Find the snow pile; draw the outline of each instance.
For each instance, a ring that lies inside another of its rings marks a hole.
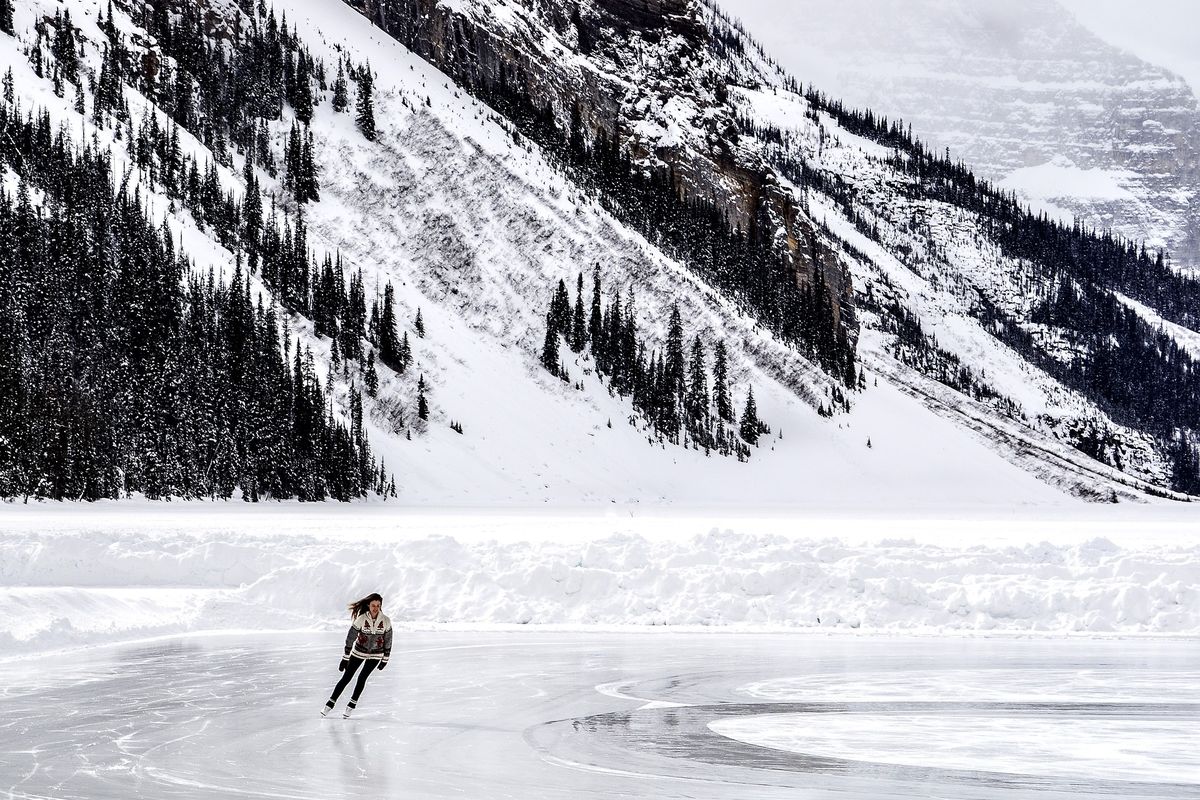
[[[867,544],[714,530],[704,535],[659,541],[623,533],[574,543],[465,541],[446,536],[355,542],[327,536],[269,537],[230,532],[222,540],[175,533],[12,533],[0,541],[0,651],[202,630],[330,628],[342,625],[345,601],[375,589],[385,595],[389,612],[399,624],[497,624],[729,626],[740,628],[826,628],[876,631],[1083,632],[1200,634],[1200,548],[1175,544],[1121,547],[1104,537],[1073,543],[996,546],[940,544],[901,539]]]

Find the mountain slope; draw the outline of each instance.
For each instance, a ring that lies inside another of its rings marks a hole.
[[[661,220],[631,219],[629,203],[546,133],[538,134],[518,92],[490,95],[506,119],[343,3],[284,0],[275,7],[326,80],[311,80],[316,102],[307,126],[321,197],[301,210],[314,260],[337,256],[374,303],[391,283],[399,327],[411,342],[412,360],[403,371],[380,366],[378,398],[361,397],[372,450],[395,473],[401,502],[449,504],[643,502],[776,505],[880,504],[935,505],[1059,501],[1066,493],[1095,499],[1132,498],[1171,479],[1161,443],[1112,421],[1105,412],[992,336],[961,289],[995,274],[995,297],[1008,287],[1014,261],[978,240],[977,219],[933,202],[925,209],[943,219],[918,238],[865,237],[836,192],[794,185],[786,176],[791,155],[815,147],[822,175],[839,174],[881,193],[871,204],[893,204],[901,172],[883,162],[888,150],[845,131],[811,101],[788,92],[788,80],[707,8],[688,6],[668,17],[668,33],[626,31],[644,58],[620,57],[647,70],[609,119],[633,167],[674,170],[677,181],[705,196],[758,251],[783,254],[800,290],[829,272],[838,328],[797,333],[786,316],[729,276],[714,276],[683,231],[664,230]],[[664,348],[671,307],[678,304],[687,336],[729,348],[729,381],[739,412],[750,387],[771,430],[746,461],[712,455],[656,434],[584,354],[558,348],[570,379],[562,381],[538,364],[553,286],[597,266],[611,300],[613,287],[636,294],[635,317],[648,350]],[[337,414],[349,417],[366,378],[364,361],[335,358],[332,344],[345,336],[316,335],[314,301],[266,276],[253,282],[255,294],[285,310],[291,333],[313,352],[317,378],[331,389]],[[966,397],[908,365],[880,296],[885,290],[974,371],[975,391]],[[552,37],[554,17],[502,3],[441,3],[460,45],[469,19],[492,18],[494,41],[505,41],[514,19],[561,62],[592,70],[585,56]],[[131,162],[112,124],[92,125],[54,94],[52,77],[36,78],[17,40],[0,36],[0,70],[12,67],[21,107],[46,104],[65,129],[103,137],[118,159]],[[186,247],[198,270],[234,274],[237,256],[191,209],[151,191],[151,179],[134,170],[129,180],[146,186],[146,203]],[[225,162],[219,182],[244,204],[248,174],[294,223],[300,218],[288,170],[273,174],[233,146],[226,157],[185,135],[189,149]],[[368,62],[373,76],[377,136],[369,142],[349,114],[332,110],[330,79],[348,53],[359,95]],[[92,72],[100,74],[103,35],[85,2],[21,4],[16,27],[29,45],[34,17],[71,7]],[[896,257],[907,248],[946,249],[956,226],[963,231],[956,245],[974,266],[955,277],[941,260],[925,269]],[[1115,432],[1126,455],[1120,465],[1095,462],[1078,449],[1089,423]],[[855,383],[808,337],[832,337],[839,329],[858,342]],[[246,19],[234,4],[213,3],[206,22],[233,53]],[[269,151],[282,163],[299,109],[281,100],[280,114],[263,125]],[[587,8],[587,17],[644,26],[661,18],[613,3]],[[697,75],[711,75],[710,87],[680,110],[674,89]],[[154,41],[119,5],[115,14],[130,42]],[[644,96],[646,84],[680,53],[696,57],[663,74],[661,95]],[[752,131],[751,117],[791,130],[787,148],[779,135]],[[559,134],[570,134],[573,104],[560,105]],[[417,420],[419,383],[431,409],[428,420]],[[786,298],[793,290],[775,278],[764,285]],[[353,342],[367,353],[380,343],[369,336]],[[17,164],[8,163],[5,182],[15,188]],[[692,124],[698,118],[720,121],[715,130]]]
[[[1196,390],[1193,366],[1171,337],[1154,344],[1155,327],[1113,305],[1112,281],[1184,325],[1196,325],[1196,285],[1173,277],[1162,264],[1138,255],[1136,246],[1033,218],[952,162],[943,160],[871,115],[852,115],[822,96],[798,97],[792,83],[756,45],[712,8],[698,3],[675,4],[648,18],[619,4],[585,2],[554,11],[535,3],[413,3],[406,1],[362,4],[363,13],[489,98],[489,82],[501,84],[529,107],[557,117],[560,140],[544,136],[545,146],[577,162],[567,109],[616,109],[601,129],[614,130],[638,170],[669,169],[674,189],[686,197],[694,188],[687,165],[705,162],[708,153],[723,152],[729,165],[757,171],[768,195],[782,197],[791,218],[827,222],[841,217],[883,245],[883,253],[923,280],[920,292],[938,298],[932,306],[922,297],[893,297],[891,277],[842,234],[818,230],[812,238],[822,253],[847,248],[851,257],[838,259],[842,287],[856,264],[867,267],[855,289],[878,308],[879,289],[900,315],[886,313],[875,324],[889,333],[912,327],[922,353],[900,359],[924,362],[922,372],[989,403],[1036,440],[1056,439],[1124,473],[1162,485],[1190,485],[1194,460],[1187,414],[1174,421],[1129,394],[1128,383],[1147,370],[1167,371],[1152,382],[1179,382],[1175,402],[1185,409]],[[1105,329],[1127,340],[1115,352],[1119,363],[1113,375],[1090,374],[1080,359],[1102,347]],[[790,223],[776,215],[760,226],[775,242],[795,248]],[[922,322],[940,330],[953,321],[958,340],[947,350],[913,324]],[[614,79],[614,66],[632,65],[636,82]],[[712,129],[709,120],[738,119],[735,130]],[[862,140],[846,131],[847,127],[877,137],[882,145]],[[1071,265],[1065,284],[1056,264],[1065,257]],[[998,370],[1003,380],[999,388],[982,378]],[[792,254],[800,282],[811,275]],[[1040,282],[1041,292],[1029,295],[1029,279]],[[893,213],[898,201],[912,219]],[[747,195],[733,190],[727,205]],[[880,218],[896,227],[890,237]],[[1080,338],[1099,343],[1078,348]],[[942,220],[929,229],[929,214]]]
[[[970,164],[977,174],[1012,189],[1056,215],[1115,230],[1171,251],[1178,266],[1193,267],[1200,256],[1200,197],[1193,189],[1200,174],[1200,115],[1194,90],[1180,77],[1105,42],[1079,24],[1065,7],[1050,0],[1025,0],[1003,4],[954,0],[854,0],[838,3],[802,0],[789,4],[784,15],[769,3],[724,3],[730,14],[741,17],[793,74],[852,105],[906,121],[935,151],[947,147]]]

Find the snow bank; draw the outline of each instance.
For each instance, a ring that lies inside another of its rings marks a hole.
[[[871,544],[712,530],[708,534],[660,541],[633,534],[616,534],[580,543],[464,541],[448,536],[362,541],[316,536],[278,537],[227,531],[217,538],[179,533],[14,532],[0,539],[0,652],[12,653],[76,643],[205,630],[335,628],[344,624],[343,604],[354,596],[380,590],[396,623],[694,626],[937,632],[1080,632],[1200,634],[1200,547],[1186,544],[1120,546],[1103,537],[1069,544],[965,545],[899,540]]]

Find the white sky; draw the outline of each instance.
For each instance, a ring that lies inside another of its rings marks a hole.
[[[1188,80],[1195,93],[1200,94],[1200,0],[1058,0],[1086,26],[1106,41],[1131,52],[1144,60],[1174,71]],[[778,49],[782,42],[803,41],[803,18],[795,13],[799,4],[794,0],[719,0],[730,14],[744,21],[751,32],[771,51]],[[988,2],[1000,14],[1009,5],[1003,0],[961,0],[965,2]],[[786,53],[772,52],[778,58]],[[879,10],[888,8],[884,3]]]
[[[1195,93],[1200,94],[1200,0],[1059,0],[1085,25],[1109,42],[1130,51],[1144,60],[1170,69],[1186,78]],[[763,2],[763,0],[738,0],[747,3]]]

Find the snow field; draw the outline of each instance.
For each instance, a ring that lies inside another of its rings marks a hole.
[[[336,629],[344,623],[344,603],[371,590],[384,594],[388,612],[400,627],[425,625],[690,626],[751,630],[772,629],[939,633],[1166,634],[1200,636],[1200,547],[1182,540],[1142,545],[1092,537],[1071,542],[985,543],[965,521],[958,536],[938,542],[898,539],[853,543],[839,538],[713,529],[697,535],[653,538],[623,531],[572,541],[568,525],[554,542],[557,525],[535,532],[545,540],[467,540],[444,535],[392,536],[266,535],[244,529],[195,534],[136,530],[44,532],[13,530],[0,539],[0,655],[61,646],[213,630]]]

